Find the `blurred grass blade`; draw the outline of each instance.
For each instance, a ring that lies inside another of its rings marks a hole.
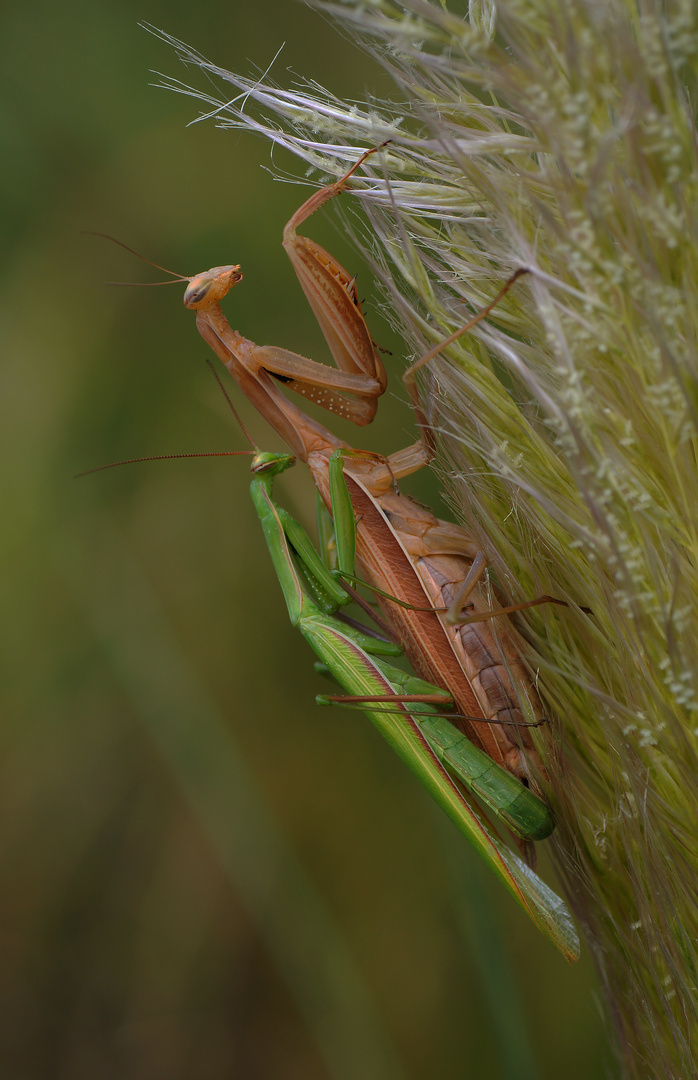
[[[105,652],[122,687],[180,787],[233,888],[256,925],[326,1063],[332,1080],[404,1080],[405,1075],[387,1032],[382,1028],[369,992],[328,909],[298,861],[241,754],[230,729],[180,648],[148,582],[129,556],[127,544],[105,541],[98,553],[91,549],[89,559],[66,549],[60,554],[62,573]],[[108,566],[109,576],[98,571]]]
[[[498,1062],[501,1080],[538,1080],[542,1073],[536,1061],[508,952],[503,942],[489,874],[480,860],[473,858],[464,859],[460,838],[440,814],[432,813],[434,831],[442,849],[454,899],[458,927],[465,949],[477,973],[481,997],[493,1035],[493,1052]]]

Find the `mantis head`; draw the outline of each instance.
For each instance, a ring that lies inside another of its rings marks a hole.
[[[218,302],[229,292],[231,288],[242,280],[243,276],[238,265],[227,265],[213,268],[203,273],[190,278],[184,296],[184,303],[187,308],[194,309],[208,307]]]
[[[254,456],[251,467],[251,471],[255,474],[264,474],[269,473],[273,476],[278,475],[295,464],[295,456],[290,454],[283,454],[258,451]]]
[[[143,261],[170,275],[172,281],[144,283],[150,285],[174,284],[180,282],[188,282],[184,297],[184,305],[191,309],[207,308],[217,303],[243,278],[239,264],[215,267],[201,274],[191,277],[179,274],[153,262],[116,238],[109,235],[91,230],[83,230],[88,234],[104,238],[116,244]],[[113,285],[132,285],[136,283],[109,282]]]

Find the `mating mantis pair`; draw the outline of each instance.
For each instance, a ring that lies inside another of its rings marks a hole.
[[[309,416],[283,394],[281,385],[362,426],[371,422],[388,379],[360,308],[354,279],[321,247],[295,230],[327,201],[341,192],[350,176],[375,149],[364,154],[342,179],[314,193],[285,225],[282,242],[336,362],[336,369],[278,347],[258,346],[230,327],[218,303],[242,278],[239,265],[218,267],[189,279],[183,303],[197,312],[197,327],[242,390],[297,457],[308,465],[322,500],[331,512],[328,478],[329,459],[336,449],[344,449],[345,476],[357,522],[356,539],[359,574],[377,593],[381,609],[417,674],[447,687],[461,719],[456,721],[469,739],[525,783],[535,786],[535,778],[544,772],[525,723],[540,719],[542,707],[513,642],[513,628],[501,619],[495,633],[489,625],[493,607],[482,586],[485,559],[462,528],[439,520],[395,489],[397,481],[423,467],[433,457],[429,436],[387,458],[355,450]],[[414,383],[414,366],[406,376],[420,422],[424,419]],[[502,614],[551,600],[545,597],[502,610]],[[491,723],[471,723],[473,715]],[[526,698],[526,715],[520,708],[521,697]],[[481,319],[501,296],[476,317]]]
[[[462,528],[439,520],[397,490],[397,481],[425,465],[433,457],[429,437],[387,458],[354,449],[287,399],[283,386],[362,426],[371,422],[387,377],[359,304],[354,280],[324,249],[295,230],[323,204],[341,192],[350,177],[374,150],[369,150],[340,180],[314,193],[287,222],[282,241],[338,367],[332,368],[277,347],[259,347],[231,328],[218,303],[243,278],[238,265],[222,266],[188,279],[184,305],[197,311],[197,326],[243,392],[311,472],[321,500],[333,516],[341,580],[330,575],[297,524],[272,500],[270,479],[292,463],[288,455],[256,455],[253,496],[291,616],[345,692],[363,708],[455,823],[476,847],[536,923],[569,960],[579,955],[576,933],[564,905],[525,864],[498,840],[468,803],[453,775],[525,840],[541,838],[553,828],[549,812],[533,790],[543,771],[529,731],[541,717],[542,707],[514,643],[513,629],[504,616],[493,630],[491,619],[550,599],[546,597],[494,612],[481,580],[486,561]],[[354,573],[354,553],[360,578],[374,590],[390,633],[423,681],[412,679],[376,656],[376,639],[357,631],[357,639],[335,612],[350,596],[346,583]],[[406,379],[420,422],[425,421],[414,382],[415,369],[446,345],[446,341],[413,366]],[[452,722],[434,713],[438,700],[454,708]],[[329,594],[332,582],[335,608],[318,606],[318,597]],[[472,322],[485,316],[513,281],[512,277],[496,300]]]

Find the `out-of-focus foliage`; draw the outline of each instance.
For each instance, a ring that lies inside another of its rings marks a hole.
[[[237,447],[241,440],[202,361],[205,350],[175,289],[106,289],[105,280],[153,280],[161,275],[80,229],[108,231],[162,264],[189,273],[229,260],[242,262],[246,279],[229,303],[230,317],[248,337],[323,357],[323,344],[280,246],[281,226],[310,189],[273,182],[268,146],[247,136],[223,136],[211,124],[185,128],[192,113],[180,98],[148,88],[149,69],[176,69],[171,51],[135,25],[145,18],[236,70],[262,71],[287,40],[274,72],[290,85],[301,71],[350,100],[388,91],[388,80],[328,24],[298,3],[208,4],[204,13],[173,3],[38,3],[5,11],[3,26],[2,318],[3,650],[0,990],[3,1007],[2,1074],[27,1080],[117,1076],[122,1078],[337,1077],[582,1077],[599,1074],[602,1037],[589,997],[589,968],[568,969],[500,894],[360,716],[319,712],[311,702],[318,687],[307,651],[291,632],[248,499],[245,459],[147,464],[73,481],[75,471],[138,454]],[[386,399],[374,430],[360,444],[388,450],[413,436],[408,410]],[[376,337],[402,358],[403,345],[380,318],[375,289],[365,268],[359,278]],[[302,519],[312,520],[313,492],[299,470],[278,493]],[[311,230],[349,266],[358,261],[328,212]],[[269,432],[242,407],[261,444]],[[274,167],[291,171],[293,160],[277,154]]]

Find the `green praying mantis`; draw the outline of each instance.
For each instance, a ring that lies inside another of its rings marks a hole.
[[[523,270],[517,273],[485,310],[420,360],[405,376],[424,438],[387,458],[353,448],[296,406],[283,391],[289,389],[362,426],[371,422],[388,379],[359,304],[355,281],[327,251],[295,231],[319,207],[338,194],[374,149],[367,151],[341,179],[315,192],[295,213],[284,228],[283,243],[336,362],[336,369],[278,347],[258,346],[230,327],[218,303],[243,277],[238,265],[221,266],[186,280],[185,305],[197,313],[197,327],[247,397],[289,446],[291,455],[256,454],[252,495],[291,617],[346,694],[334,703],[354,704],[363,709],[538,926],[569,960],[577,959],[579,947],[574,925],[562,901],[500,840],[464,796],[462,785],[526,844],[548,835],[554,825],[549,810],[536,792],[544,771],[529,730],[539,723],[543,708],[523,662],[508,614],[540,603],[557,602],[548,596],[502,608],[493,603],[482,579],[487,561],[461,527],[440,520],[399,491],[396,482],[431,461],[433,448],[414,380],[414,372],[454,338],[486,315]],[[296,457],[308,465],[320,498],[333,519],[339,578],[330,572],[299,525],[272,499],[272,477],[290,466]],[[349,626],[337,611],[355,595],[349,584],[356,572],[375,594],[393,645]],[[404,651],[417,676],[408,676],[384,658]],[[451,706],[451,719],[436,709]]]
[[[563,901],[496,834],[485,817],[464,795],[463,787],[523,841],[543,840],[555,826],[546,804],[456,729],[447,714],[436,711],[452,707],[450,694],[391,664],[387,658],[401,657],[403,648],[342,615],[340,608],[358,598],[345,579],[354,577],[355,523],[340,450],[333,452],[328,466],[334,516],[328,546],[337,548],[337,567],[332,571],[328,549],[322,559],[305,530],[273,497],[273,480],[296,463],[293,454],[253,452],[251,495],[293,627],[298,628],[319,659],[319,667],[346,692],[342,695],[317,695],[317,705],[351,705],[361,709],[483,859],[546,938],[571,962],[579,958],[579,942],[574,923]],[[188,454],[170,454],[157,457],[173,458],[193,456]],[[251,451],[231,451],[232,456]]]
[[[361,706],[378,730],[480,854],[540,930],[570,960],[577,959],[579,946],[574,925],[564,903],[511,851],[490,831],[485,821],[463,795],[461,784],[500,816],[507,825],[526,840],[547,837],[553,825],[549,813],[537,797],[454,728],[447,718],[435,711],[435,704],[449,705],[449,694],[391,665],[385,657],[400,655],[402,648],[368,633],[337,616],[338,609],[352,599],[341,583],[342,574],[353,570],[354,520],[339,449],[331,456],[330,471],[337,547],[341,555],[337,574],[332,574],[301,526],[273,500],[273,479],[294,464],[294,455],[256,452],[252,465],[251,495],[287,605],[290,619],[349,698],[321,697],[319,703],[361,702]]]

